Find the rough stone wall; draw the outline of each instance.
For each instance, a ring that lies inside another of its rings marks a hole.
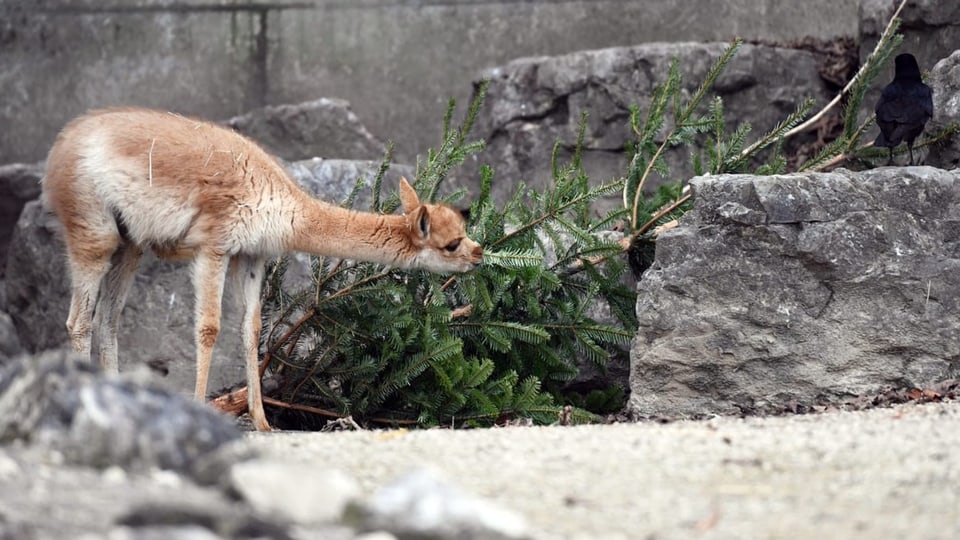
[[[483,74],[489,81],[485,105],[478,116],[474,135],[485,140],[486,149],[479,159],[453,172],[454,180],[473,194],[479,193],[479,163],[491,163],[496,174],[492,189],[493,198],[502,202],[511,197],[517,180],[537,191],[552,183],[551,153],[559,140],[561,146],[557,156],[560,164],[570,163],[583,113],[587,114],[581,163],[589,178],[596,182],[622,177],[629,161],[628,145],[636,138],[629,125],[630,107],[636,104],[645,115],[656,87],[664,82],[673,60],[679,60],[683,100],[694,94],[728,43],[650,43],[644,45],[578,52],[565,55],[516,59],[503,66],[492,68]],[[810,51],[746,44],[739,49],[701,104],[696,114],[706,114],[714,96],[722,98],[728,134],[744,123],[752,127],[750,140],[755,140],[778,124],[810,97],[820,107],[832,97],[818,72],[819,58]],[[673,181],[693,177],[691,152],[706,156],[702,146],[668,148],[663,155]],[[595,204],[599,212],[623,206],[619,193]],[[661,179],[656,173],[647,185],[653,188]],[[665,113],[669,123],[673,113],[671,106]]]
[[[196,0],[0,0],[0,135],[0,163],[41,161],[60,126],[87,108],[124,104],[151,106],[212,118],[229,118],[260,106],[302,102],[323,97],[348,99],[362,122],[378,137],[397,142],[396,160],[403,162],[436,143],[447,100],[453,96],[463,105],[469,98],[471,81],[480,70],[526,56],[562,54],[581,50],[658,41],[726,41],[737,35],[760,39],[792,39],[810,35],[827,39],[857,33],[857,3],[820,0],[798,3],[775,0],[686,0],[682,2],[603,0],[564,1],[470,0],[274,0],[261,2]]]

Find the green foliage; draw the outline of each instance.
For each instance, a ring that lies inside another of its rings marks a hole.
[[[591,220],[588,206],[598,198],[620,189],[619,183],[591,187],[576,154],[571,164],[559,165],[554,152],[554,185],[542,193],[529,192],[521,185],[507,205],[499,209],[489,195],[494,171],[485,167],[481,173],[481,195],[472,203],[468,234],[485,247],[485,263],[474,272],[448,277],[420,271],[400,271],[372,264],[314,259],[312,284],[294,291],[283,285],[287,261],[278,261],[269,267],[265,311],[275,323],[265,338],[270,367],[281,384],[275,395],[290,406],[335,417],[351,415],[362,423],[479,426],[523,418],[546,424],[557,422],[568,400],[561,388],[577,374],[575,358],[584,358],[603,370],[611,351],[628,343],[635,327],[634,293],[619,282],[626,266],[614,256],[622,251],[615,239],[603,239],[615,216]],[[440,146],[419,163],[414,187],[424,201],[436,199],[447,173],[482,148],[482,143],[468,141],[468,134],[483,98],[483,86],[460,127],[450,127],[455,103],[448,105]],[[622,407],[623,388],[573,398],[570,422],[597,421],[598,415]],[[613,325],[594,320],[588,309],[598,299],[606,300],[618,322]],[[400,205],[396,193],[381,199],[375,190],[371,211],[392,212]],[[381,186],[385,165],[371,184]],[[463,195],[455,193],[441,200],[451,203]]]

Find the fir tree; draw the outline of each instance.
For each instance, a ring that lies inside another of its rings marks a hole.
[[[561,388],[576,375],[575,357],[584,357],[603,369],[613,347],[625,345],[633,335],[635,295],[620,282],[625,265],[610,256],[622,250],[616,240],[603,235],[615,218],[590,219],[589,203],[620,188],[619,183],[591,187],[581,167],[579,151],[569,165],[557,165],[554,152],[554,186],[540,194],[518,186],[515,196],[501,209],[489,197],[494,171],[485,167],[481,174],[481,192],[471,207],[470,236],[485,246],[485,264],[471,273],[446,278],[421,271],[400,271],[371,264],[313,259],[312,284],[290,292],[282,285],[287,261],[277,261],[268,271],[268,293],[264,311],[271,322],[271,331],[265,334],[266,360],[280,385],[275,403],[314,415],[352,418],[363,423],[434,425],[484,425],[527,418],[539,423],[556,423],[568,402]],[[423,200],[462,201],[462,191],[439,197],[446,174],[484,146],[467,138],[484,96],[485,84],[471,105],[461,126],[451,127],[455,104],[449,103],[439,147],[418,164],[414,186]],[[372,212],[393,212],[399,205],[398,195],[380,196],[382,176],[388,165],[389,154],[373,182]],[[576,399],[577,403],[605,409],[622,406],[623,390],[614,388]],[[591,318],[588,307],[599,299],[608,304],[618,323],[606,325]],[[571,422],[597,421],[598,415],[574,406],[568,415]],[[346,203],[351,205],[366,182],[360,181]]]

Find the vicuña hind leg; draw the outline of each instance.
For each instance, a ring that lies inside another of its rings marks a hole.
[[[229,258],[223,254],[208,250],[198,251],[193,263],[193,280],[195,292],[195,338],[197,365],[195,395],[198,400],[205,401],[207,384],[213,349],[220,330],[221,304],[227,265]]]
[[[113,234],[97,235],[89,230],[74,230],[71,238],[68,238],[68,249],[72,286],[71,304],[66,325],[73,349],[88,359],[90,354],[92,331],[92,319],[102,282],[110,267],[110,260],[120,241],[114,230]]]
[[[125,304],[126,298],[132,286],[142,251],[136,246],[128,243],[120,246],[112,259],[112,266],[102,281],[100,294],[95,313],[95,326],[98,332],[99,346],[99,360],[105,371],[109,373],[119,373],[117,337],[121,313]]]
[[[255,428],[260,431],[270,431],[270,426],[266,419],[263,407],[259,369],[259,341],[261,330],[261,287],[264,271],[264,260],[253,257],[240,256],[237,261],[236,276],[241,289],[243,311],[242,332],[246,374],[248,389],[248,409]]]

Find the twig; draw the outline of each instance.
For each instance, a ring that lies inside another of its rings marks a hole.
[[[264,404],[292,410],[300,411],[338,419],[349,418],[354,425],[356,424],[352,419],[352,414],[345,417],[333,411],[305,405],[301,405],[289,403],[267,397],[263,397]],[[418,424],[416,420],[395,419],[383,418],[368,418],[369,421],[383,424],[412,425]]]
[[[673,203],[666,207],[662,208],[649,219],[633,236],[638,236],[644,233],[658,221],[686,202],[692,197],[692,193],[687,192],[687,194],[678,199]]]
[[[247,410],[248,406],[248,388],[245,386],[239,389],[220,396],[210,401],[209,405],[213,408],[225,414],[238,416]]]
[[[654,165],[666,147],[666,143],[669,138],[668,136],[663,143],[658,148],[654,155],[649,161],[645,170],[637,185],[634,196],[633,205],[633,210],[631,218],[631,227],[636,227],[637,215],[639,203],[639,199],[642,193],[646,181],[652,170]]]
[[[471,316],[473,308],[472,304],[466,304],[455,309],[451,311],[450,316],[451,320],[453,319]]]
[[[441,291],[444,291],[451,286],[457,281],[457,276],[453,276],[446,280],[445,282],[440,288]]]
[[[275,345],[265,352],[264,357],[259,367],[259,376],[262,378],[273,357],[273,352],[278,348],[283,346],[299,328],[315,315],[315,308],[311,308],[282,336],[273,344]]]
[[[305,405],[301,405],[289,403],[272,398],[264,397],[263,400],[264,404],[287,409],[300,411],[338,419],[342,416],[336,412]]]
[[[856,151],[852,153],[848,152],[841,153],[818,167],[814,170],[821,171],[828,171],[833,167],[838,165],[858,152],[870,148],[874,147],[874,142],[865,143],[865,144],[856,149]]]

